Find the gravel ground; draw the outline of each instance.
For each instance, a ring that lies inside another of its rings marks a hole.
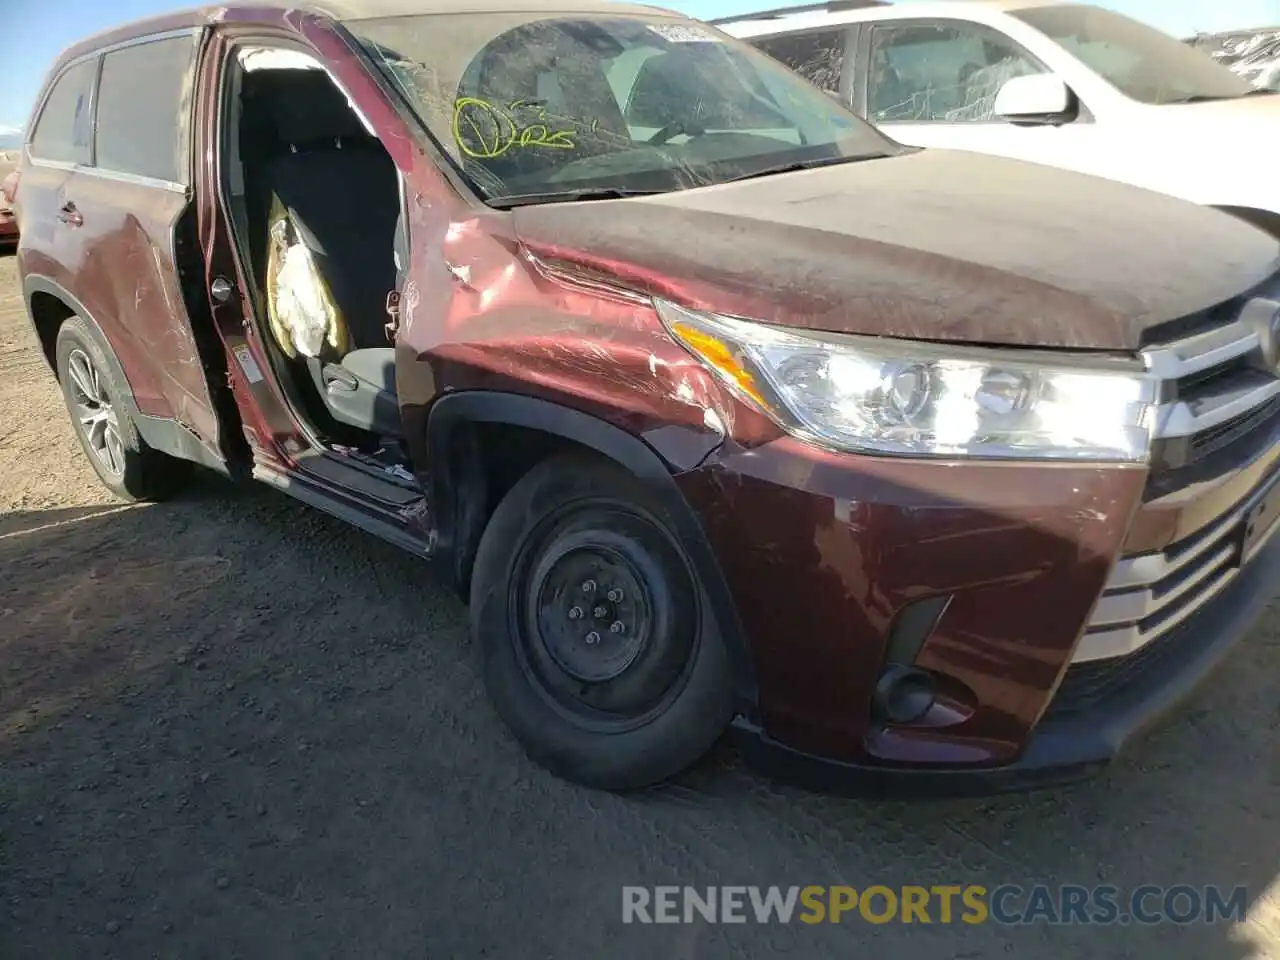
[[[488,708],[469,654],[464,612],[411,557],[264,487],[237,488],[211,475],[170,504],[126,507],[108,498],[80,453],[54,384],[27,329],[11,257],[0,266],[0,958],[293,957],[696,958],[793,956],[965,958],[1280,957],[1277,725],[1278,621],[1270,614],[1209,688],[1106,778],[1066,790],[985,801],[883,805],[828,798],[772,784],[745,769],[726,747],[674,785],[629,799],[587,791],[555,780],[527,761]],[[1248,922],[1187,927],[893,924],[623,926],[620,889],[626,884],[1037,884],[1245,884]]]

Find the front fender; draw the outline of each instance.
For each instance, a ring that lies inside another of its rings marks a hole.
[[[674,524],[676,533],[699,575],[721,635],[728,648],[734,668],[735,691],[742,713],[755,714],[756,686],[753,662],[729,589],[699,519],[679,489],[669,466],[645,441],[597,417],[547,400],[497,391],[472,390],[448,394],[435,401],[428,412],[426,431],[427,466],[435,539],[433,556],[450,582],[465,597],[477,547],[487,521],[486,482],[473,431],[465,429],[470,424],[491,423],[526,428],[574,442],[616,462],[640,480],[665,507]],[[471,495],[459,495],[472,484]]]

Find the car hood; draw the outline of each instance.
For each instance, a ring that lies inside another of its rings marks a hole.
[[[1152,337],[1160,325],[1219,304],[1262,282],[1280,266],[1280,243],[1234,218],[1153,192],[1043,166],[956,151],[930,150],[640,198],[531,206],[513,210],[513,227],[532,252],[606,272],[625,284],[706,310],[817,330],[985,344],[1131,350]]]

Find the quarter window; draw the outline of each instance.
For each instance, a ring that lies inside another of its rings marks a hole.
[[[36,158],[53,161],[84,164],[91,163],[92,93],[97,60],[92,59],[76,64],[65,71],[55,83],[47,97],[32,135],[31,152]]]
[[[869,117],[875,123],[908,122],[968,122],[992,120],[996,96],[1003,84],[1013,77],[1045,73],[1046,69],[1008,37],[992,29],[972,24],[938,25],[908,24],[876,27],[873,33],[870,75],[868,81]]]
[[[187,36],[145,42],[105,54],[100,82],[96,148],[96,165],[107,170],[186,184],[188,177],[188,143],[194,69],[195,37]]]
[[[770,56],[786,65],[820,88],[830,93],[839,93],[844,58],[845,32],[829,30],[782,35],[753,41],[754,45]]]

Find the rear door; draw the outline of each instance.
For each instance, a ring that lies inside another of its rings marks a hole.
[[[141,413],[179,421],[216,455],[219,451],[219,426],[209,385],[208,347],[203,353],[187,310],[188,298],[201,293],[203,269],[196,237],[192,189],[192,138],[193,84],[202,31],[194,28],[139,39],[102,50],[94,104],[95,132],[92,166],[78,167],[64,187],[62,202],[82,245],[79,286],[93,292],[95,313],[123,364]]]

